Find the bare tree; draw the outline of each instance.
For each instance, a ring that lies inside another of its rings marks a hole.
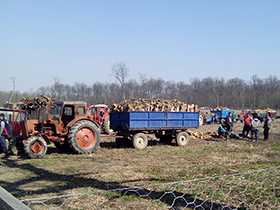
[[[53,97],[57,100],[63,100],[64,96],[62,96],[66,93],[64,93],[65,91],[64,84],[60,83],[60,79],[57,77],[51,77],[54,79],[54,83],[50,88],[51,93],[52,97]]]
[[[124,62],[120,62],[118,63],[114,63],[112,67],[112,70],[110,76],[114,77],[120,85],[121,87],[121,92],[123,100],[127,99],[126,98],[125,91],[125,87],[127,76],[128,78],[129,69]]]
[[[116,63],[112,68],[112,75],[117,81],[113,83],[106,83],[96,82],[89,86],[83,83],[75,83],[74,85],[62,84],[58,77],[53,77],[54,82],[51,86],[41,87],[35,92],[31,91],[23,92],[15,91],[15,84],[16,78],[12,77],[14,93],[10,91],[5,92],[0,90],[0,106],[10,101],[18,101],[23,97],[34,97],[41,94],[52,95],[57,100],[85,100],[88,104],[105,103],[109,105],[113,103],[119,103],[125,99],[142,97],[153,98],[162,98],[171,99],[175,98],[184,102],[197,104],[200,106],[208,106],[213,108],[216,106],[226,106],[230,108],[268,108],[280,109],[280,79],[276,76],[270,76],[264,79],[259,78],[257,75],[253,75],[250,82],[237,78],[228,79],[207,77],[202,79],[195,78],[191,79],[191,83],[166,81],[160,78],[152,78],[148,79],[145,74],[139,74],[139,80],[132,79],[128,81],[128,67],[123,63]]]
[[[264,91],[265,91],[263,95],[263,102],[264,102],[266,107],[272,107],[275,103],[277,100],[277,91],[279,94],[280,88],[280,82],[276,76],[273,76],[271,75],[265,79],[264,80]],[[279,99],[278,100],[279,102]]]
[[[260,105],[260,101],[259,100],[262,94],[263,88],[263,80],[260,79],[257,75],[253,75],[251,79],[252,79],[251,83],[251,87],[253,92],[253,107],[256,108]]]

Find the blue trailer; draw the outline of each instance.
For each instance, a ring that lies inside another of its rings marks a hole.
[[[163,142],[166,143],[170,143],[175,137],[177,145],[181,146],[185,146],[188,142],[188,133],[186,132],[187,128],[199,127],[199,112],[164,112],[142,111],[134,111],[130,112],[114,112],[110,113],[110,128],[117,132],[117,136],[116,140],[117,146],[124,142],[132,142],[133,146],[138,149],[143,149],[147,146],[148,142],[146,134],[153,134]]]
[[[213,116],[209,118],[206,119],[206,123],[208,123],[215,122],[220,123],[222,119],[225,119],[228,115],[229,112],[233,113],[232,114],[233,120],[234,122],[235,116],[234,111],[232,110],[214,110],[210,112]]]

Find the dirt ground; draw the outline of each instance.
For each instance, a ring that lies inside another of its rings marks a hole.
[[[173,141],[172,145],[163,145],[155,138],[150,138],[148,147],[143,150],[137,150],[133,148],[116,148],[114,137],[109,137],[103,136],[101,142],[100,147],[92,154],[77,155],[60,153],[53,145],[49,146],[47,154],[41,159],[29,159],[25,156],[10,156],[0,159],[0,185],[20,199],[42,197],[88,192],[94,189],[104,190],[130,186],[141,186],[147,184],[165,183],[182,180],[190,180],[198,178],[224,175],[271,167],[280,165],[280,119],[276,119],[273,123],[268,142],[263,140],[262,130],[259,142],[251,142],[247,139],[231,139],[227,142],[219,138],[211,138],[204,140],[191,138],[187,147],[177,147]],[[194,131],[216,131],[219,125],[215,124],[204,125],[190,130]],[[243,124],[239,122],[235,123],[234,132],[241,133]]]

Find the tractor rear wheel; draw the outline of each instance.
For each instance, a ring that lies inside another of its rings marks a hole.
[[[109,114],[105,119],[103,123],[103,129],[105,134],[107,134],[111,135],[113,132],[113,131],[110,127],[110,123]]]
[[[29,138],[28,138],[25,143],[24,146],[24,150],[27,155],[31,158],[42,158],[45,154],[47,150],[47,144],[45,140],[42,137],[38,136],[33,136]]]
[[[23,141],[23,137],[21,136],[15,136],[10,140],[9,145],[9,151],[14,155],[19,155],[17,154],[23,152],[24,148],[23,142],[21,141]]]
[[[98,128],[93,122],[86,120],[82,120],[77,122],[71,127],[68,136],[69,145],[74,152],[79,153],[90,153],[94,152],[97,148],[99,144],[100,140],[100,132]]]
[[[142,149],[146,148],[148,144],[148,140],[146,135],[143,133],[138,133],[134,135],[132,140],[133,142],[133,144],[134,148],[142,150],[140,149]]]
[[[188,144],[189,140],[189,136],[187,132],[181,132],[177,134],[176,137],[176,142],[178,146],[186,146]]]

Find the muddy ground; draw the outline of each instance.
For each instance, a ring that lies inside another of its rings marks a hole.
[[[20,199],[43,197],[76,193],[88,192],[94,189],[112,189],[127,186],[141,186],[147,184],[165,183],[182,180],[190,180],[198,178],[230,174],[271,167],[280,165],[280,119],[276,119],[273,123],[269,141],[263,142],[262,130],[259,142],[251,142],[247,139],[238,140],[236,139],[231,139],[227,142],[219,138],[210,138],[205,140],[199,139],[190,139],[189,144],[185,147],[177,147],[173,141],[172,145],[163,145],[155,138],[150,138],[149,145],[145,150],[137,150],[133,148],[117,148],[113,137],[107,137],[103,136],[100,146],[92,155],[86,154],[82,155],[66,154],[61,153],[52,145],[49,146],[47,154],[41,159],[29,159],[25,156],[10,156],[0,159],[0,185]],[[209,131],[217,131],[218,125],[204,125],[192,130]],[[241,133],[243,124],[239,122],[235,123],[234,132]]]

